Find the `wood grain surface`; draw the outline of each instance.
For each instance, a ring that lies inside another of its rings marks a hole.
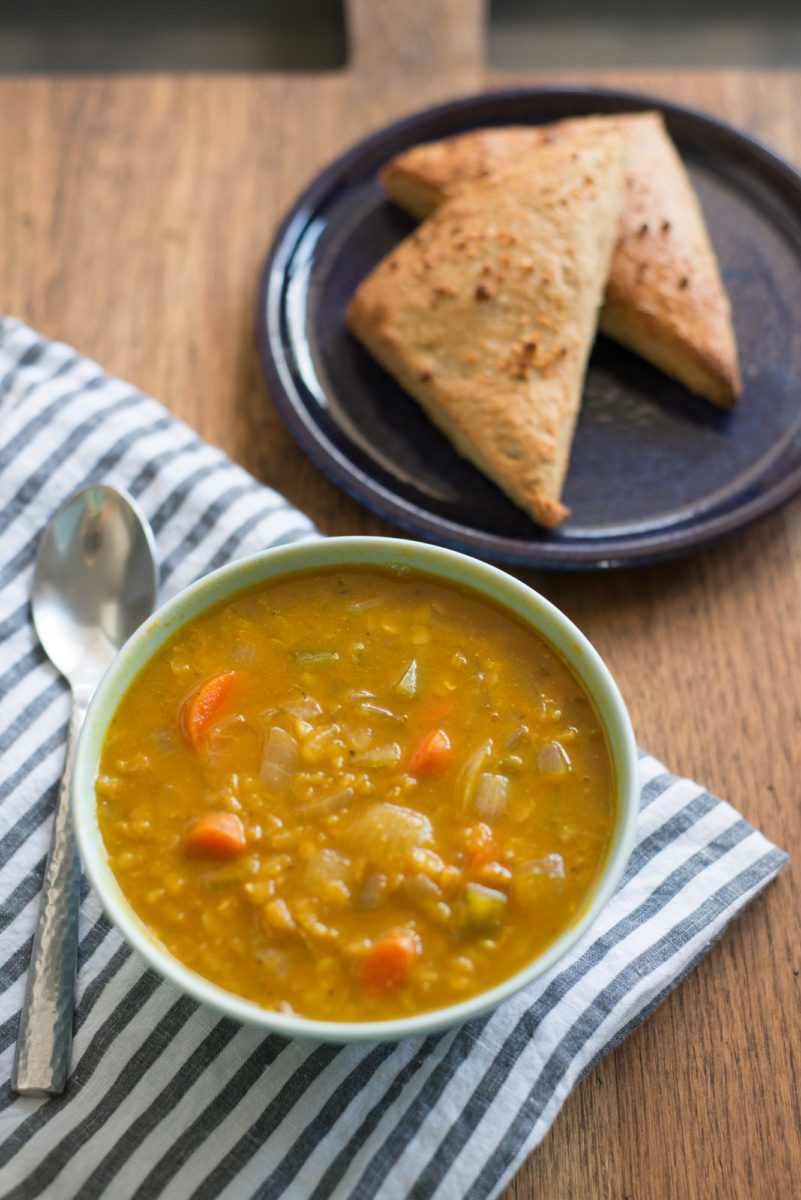
[[[328,74],[8,79],[0,83],[0,308],[73,345],[161,400],[201,434],[309,513],[325,533],[397,532],[341,494],[296,448],[270,405],[253,344],[257,275],[280,217],[302,185],[349,143],[390,120],[445,98],[514,83],[601,83],[668,97],[724,118],[801,164],[801,73],[621,72],[596,76],[509,76],[484,69],[481,0],[350,1],[348,15],[352,54],[347,70]],[[801,1196],[801,1114],[797,1081],[801,1063],[801,906],[794,866],[754,903],[646,1023],[588,1074],[569,1099],[548,1137],[511,1184],[504,1198],[577,1198],[750,1197],[774,1200]],[[801,858],[801,500],[753,529],[699,555],[661,566],[603,574],[519,573],[567,612],[605,656],[629,704],[638,739],[677,773],[694,776],[728,800],[779,845]]]

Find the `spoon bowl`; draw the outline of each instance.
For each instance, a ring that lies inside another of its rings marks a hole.
[[[74,837],[70,804],[71,779],[75,744],[93,693],[119,648],[147,617],[155,604],[158,578],[152,530],[133,499],[108,485],[92,485],[73,494],[56,513],[44,534],[37,557],[31,603],[34,626],[45,653],[69,683],[73,700],[65,766],[54,816],[52,840],[45,871],[39,916],[28,973],[11,1087],[20,1094],[51,1094],[63,1092],[67,1079],[72,1030],[78,930],[80,866]]]
[[[75,688],[83,684],[94,689],[119,648],[152,611],[158,586],[153,535],[146,520],[132,498],[107,485],[92,485],[74,494],[56,513],[45,532],[38,553],[32,592],[32,616],[39,640],[51,661]]]

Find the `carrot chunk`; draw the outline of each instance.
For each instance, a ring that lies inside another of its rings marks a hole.
[[[225,811],[218,811],[206,814],[197,819],[187,834],[185,843],[187,852],[194,855],[221,858],[232,858],[243,852],[247,843],[245,829],[238,815]]]
[[[358,973],[360,983],[365,990],[377,993],[388,993],[397,989],[405,983],[420,952],[420,942],[418,936],[414,931],[402,927],[388,932],[372,944],[360,961]]]
[[[448,736],[442,729],[435,729],[426,735],[418,745],[411,757],[408,767],[409,771],[414,774],[423,774],[444,769],[449,763],[452,757],[452,746]]]
[[[196,749],[201,747],[205,737],[217,714],[222,707],[235,681],[236,674],[233,670],[212,677],[201,684],[189,698],[185,705],[183,715],[183,726],[187,739]]]

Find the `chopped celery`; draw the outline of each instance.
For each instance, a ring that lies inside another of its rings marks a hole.
[[[508,901],[504,893],[477,883],[466,884],[464,895],[465,909],[465,932],[470,934],[483,932],[499,923]]]
[[[396,694],[411,697],[417,695],[417,677],[418,671],[416,659],[412,659],[405,672],[398,682],[394,685],[393,690]]]
[[[308,668],[329,665],[339,660],[339,656],[336,652],[330,651],[294,651],[293,656],[298,666],[302,668]]]

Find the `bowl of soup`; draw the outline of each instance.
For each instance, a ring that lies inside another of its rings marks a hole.
[[[123,936],[165,979],[229,1016],[278,1033],[330,1040],[388,1039],[440,1029],[488,1010],[553,967],[588,929],[620,881],[633,844],[638,798],[636,747],[626,709],[608,669],[580,631],[545,598],[501,570],[452,551],[396,538],[333,538],[267,551],[215,571],[170,601],[128,641],[98,688],[82,731],[72,782],[76,835],[88,877]]]

